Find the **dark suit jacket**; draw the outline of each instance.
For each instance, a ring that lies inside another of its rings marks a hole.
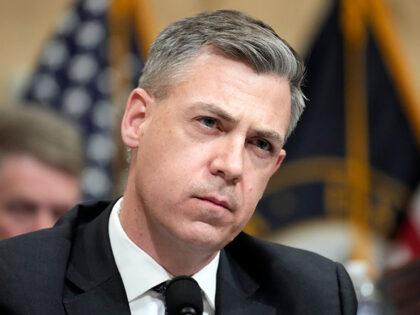
[[[97,202],[77,206],[64,216],[54,228],[28,234],[0,242],[0,314],[89,314],[130,314],[124,287],[113,257],[108,234],[108,223],[110,211],[114,203],[104,202]],[[265,242],[242,233],[222,251],[217,276],[216,314],[260,315],[281,314],[318,314],[356,314],[356,301],[352,285],[342,266],[312,253]]]

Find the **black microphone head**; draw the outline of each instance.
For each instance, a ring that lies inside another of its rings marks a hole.
[[[166,292],[166,304],[167,310],[169,315],[202,315],[203,309],[203,303],[202,299],[201,290],[197,282],[193,278],[186,276],[180,276],[171,280],[168,284]]]

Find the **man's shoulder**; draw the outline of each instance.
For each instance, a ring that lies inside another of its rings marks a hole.
[[[246,292],[253,287],[255,291],[254,300],[290,314],[356,314],[356,301],[351,281],[342,265],[319,255],[311,252],[265,241],[241,232],[223,251],[223,257],[221,277],[233,286],[240,287]]]
[[[261,239],[242,232],[226,247],[227,252],[236,258],[244,261],[245,258],[251,258],[246,260],[246,262],[255,260],[255,264],[259,266],[266,265],[267,268],[273,268],[276,270],[280,265],[283,268],[295,270],[297,269],[301,272],[306,270],[310,272],[315,269],[324,268],[328,269],[335,268],[336,263],[327,258],[312,252],[283,245],[267,241]],[[251,261],[247,264],[252,264]]]
[[[84,228],[104,211],[110,203],[106,202],[93,202],[78,205],[65,214],[53,228],[43,230],[22,235],[9,239],[4,240],[0,242],[0,289],[0,313],[5,309],[14,309],[18,313],[26,313],[34,311],[28,306],[40,305],[54,313],[62,309],[62,295],[69,261],[74,245],[74,240]]]
[[[322,256],[312,252],[262,240],[244,233],[240,233],[237,238],[226,247],[226,254],[230,260],[236,264],[258,283],[263,288],[270,288],[281,286],[291,292],[295,291],[310,292],[313,294],[323,294],[329,292],[329,289],[338,289],[343,284],[350,285],[350,290],[352,290],[350,279],[342,265]]]
[[[96,201],[77,205],[73,208],[60,219],[54,227],[22,235],[12,238],[4,240],[0,242],[0,260],[3,269],[6,269],[17,274],[28,274],[34,277],[39,274],[40,278],[46,274],[52,274],[66,268],[66,262],[69,256],[74,238],[78,231],[82,230],[84,226],[93,220],[111,203],[108,201]]]
[[[20,235],[15,237],[0,241],[0,259],[7,261],[16,268],[19,267],[20,263],[29,258],[32,261],[39,259],[49,252],[56,256],[70,244],[71,238],[73,216],[77,215],[77,209],[72,209],[66,216],[72,219],[72,220],[63,222],[62,225],[47,229]]]
[[[54,283],[59,278],[64,278],[65,270],[71,246],[68,234],[59,229],[55,228],[21,235],[10,239],[0,241],[0,281],[5,288],[9,287],[13,287],[23,293],[22,288],[28,287],[32,285],[35,289],[42,289],[42,284]]]
[[[51,228],[20,235],[15,237],[0,241],[0,253],[6,251],[10,248],[13,248],[18,251],[21,249],[37,249],[37,244],[41,243],[45,246],[50,244],[54,246],[56,242],[61,243],[70,241],[75,230],[88,223],[101,213],[110,203],[110,201],[94,201],[83,203],[77,205],[70,210]],[[48,240],[48,243],[43,243]]]

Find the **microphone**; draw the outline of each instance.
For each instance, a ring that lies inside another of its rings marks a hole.
[[[168,284],[166,291],[166,304],[168,315],[202,315],[203,309],[203,303],[202,299],[201,290],[197,282],[193,278],[186,276],[178,276],[171,280]]]

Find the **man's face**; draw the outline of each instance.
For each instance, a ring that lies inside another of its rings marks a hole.
[[[79,195],[79,186],[77,178],[65,172],[50,166],[32,157],[23,155],[11,154],[3,157],[0,163],[0,239],[8,238],[21,234],[53,226],[59,217],[78,201]]]
[[[134,91],[129,100],[126,116],[132,115],[132,119],[127,118],[135,136],[127,138],[123,121],[123,138],[126,144],[134,149],[128,182],[128,191],[134,189],[137,201],[136,211],[142,212],[153,237],[169,238],[195,248],[218,250],[232,240],[244,227],[252,215],[269,179],[280,165],[285,155],[282,145],[290,119],[290,90],[288,81],[275,75],[257,74],[247,65],[215,54],[203,53],[192,62],[182,81],[174,85],[165,99],[157,101],[143,90]]]

